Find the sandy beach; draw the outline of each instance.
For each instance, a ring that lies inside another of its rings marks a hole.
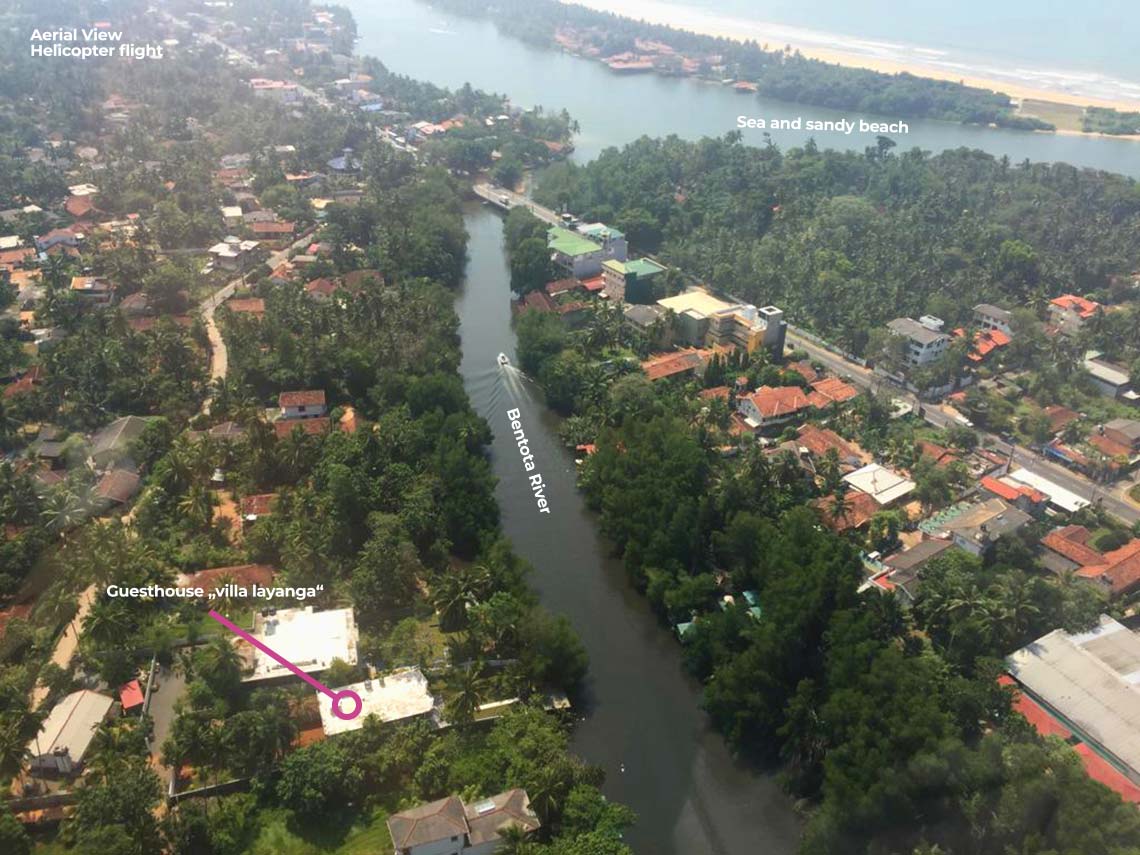
[[[918,76],[960,82],[969,86],[1004,92],[1017,101],[1028,99],[1080,107],[1095,106],[1128,111],[1140,110],[1140,98],[1112,98],[1061,90],[1056,87],[980,74],[966,69],[940,67],[935,58],[942,52],[869,40],[847,40],[863,49],[859,52],[830,49],[812,41],[813,35],[806,31],[780,25],[734,18],[657,0],[561,0],[595,10],[702,34],[742,41],[754,40],[772,50],[788,46],[805,56],[830,63],[888,73],[908,72]],[[888,52],[893,48],[901,48],[920,55],[904,60],[872,55],[878,52]],[[932,61],[922,62],[922,53],[931,54]],[[813,34],[817,38],[827,34]]]

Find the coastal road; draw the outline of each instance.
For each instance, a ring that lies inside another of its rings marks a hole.
[[[1043,457],[1029,448],[1012,443],[996,435],[975,428],[983,445],[996,453],[1007,456],[1010,462],[1045,478],[1094,504],[1099,504],[1109,513],[1130,525],[1140,522],[1140,508],[1123,496],[1121,491],[1097,484],[1085,477]],[[896,386],[888,380],[807,338],[789,325],[787,340],[790,346],[808,353],[812,360],[824,365],[831,372],[866,390],[883,391],[919,406],[916,396]],[[926,404],[921,406],[925,420],[936,427],[946,428],[959,423],[953,415],[937,405]]]

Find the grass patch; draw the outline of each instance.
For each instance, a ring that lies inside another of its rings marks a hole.
[[[291,822],[288,812],[279,809],[263,812],[261,832],[248,851],[252,855],[369,855],[392,851],[393,846],[386,824],[388,812],[376,809],[371,815],[352,818],[343,816],[331,819],[326,826],[300,829],[296,822]]]
[[[1132,487],[1129,493],[1130,498],[1136,503],[1140,503],[1140,482]]]
[[[1079,106],[1032,99],[1024,99],[1017,111],[1017,115],[1032,116],[1054,124],[1058,129],[1083,131],[1084,108]]]

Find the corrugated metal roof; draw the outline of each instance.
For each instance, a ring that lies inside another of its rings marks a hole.
[[[1140,679],[1140,639],[1123,625],[1106,616],[1101,616],[1098,626],[1090,632],[1072,635],[1058,629],[1008,656],[1009,671],[1023,687],[1058,713],[1088,740],[1096,743],[1140,779],[1140,691],[1136,684]]]

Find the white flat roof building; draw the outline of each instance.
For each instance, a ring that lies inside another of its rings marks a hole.
[[[1019,469],[1009,473],[1006,477],[1017,482],[1036,489],[1048,496],[1051,504],[1067,512],[1075,512],[1089,505],[1089,501],[1051,481],[1031,471],[1024,469]]]
[[[362,699],[361,713],[349,721],[334,715],[332,708],[332,699],[324,693],[317,693],[323,730],[326,736],[362,728],[366,716],[375,715],[381,722],[391,722],[429,714],[435,706],[435,699],[428,689],[427,679],[418,667],[407,667],[382,675],[373,679],[332,689],[337,692],[351,690]]]
[[[328,668],[335,658],[350,664],[356,664],[358,634],[353,611],[349,609],[318,611],[309,606],[302,609],[279,610],[271,616],[256,618],[253,636],[306,673],[317,673]],[[253,671],[242,679],[245,683],[290,676],[293,672],[259,649],[243,641],[238,641]]]
[[[1103,614],[1096,627],[1088,632],[1072,635],[1056,629],[1006,658],[1010,674],[1032,695],[1056,713],[1086,740],[1094,743],[1134,781],[1140,780],[1140,639],[1125,626]]]
[[[916,484],[902,475],[876,463],[871,463],[845,476],[843,480],[852,487],[870,495],[881,505],[888,505],[907,495],[916,489]]]
[[[95,729],[107,719],[114,703],[113,698],[88,690],[81,690],[68,695],[55,705],[43,723],[37,736],[27,746],[33,770],[68,775],[78,769],[95,734]]]

